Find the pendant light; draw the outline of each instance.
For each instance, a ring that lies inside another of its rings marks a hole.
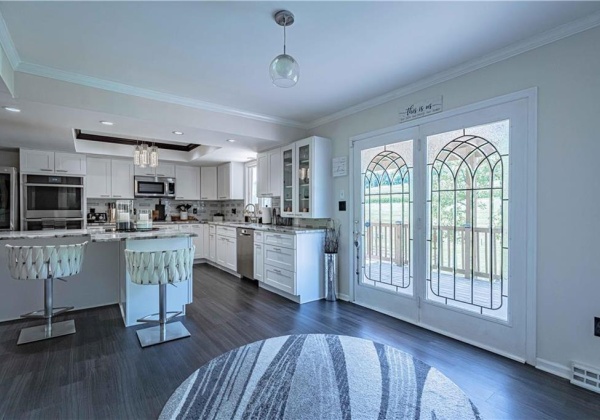
[[[286,10],[280,10],[273,16],[276,23],[284,28],[284,37],[283,54],[277,56],[270,64],[270,74],[273,84],[278,87],[287,88],[295,86],[299,78],[299,66],[296,60],[291,56],[286,54],[286,27],[291,26],[294,22],[294,15],[290,12]]]
[[[141,162],[141,148],[138,141],[138,143],[134,149],[134,153],[133,158],[135,167],[136,166],[140,166]]]
[[[149,156],[148,145],[144,143],[142,146],[141,150],[140,161],[140,167],[143,168],[147,167],[149,163]]]
[[[155,168],[158,166],[158,157],[159,159],[158,153],[158,149],[154,143],[152,147],[151,146],[149,157],[150,167]]]

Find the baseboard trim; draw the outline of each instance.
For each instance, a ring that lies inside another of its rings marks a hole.
[[[337,297],[339,298],[337,299],[344,301],[349,302],[351,301],[350,296],[346,294],[338,293]]]
[[[536,358],[536,363],[535,367],[540,370],[566,379],[571,381],[571,371],[569,367],[553,362],[540,358]]]

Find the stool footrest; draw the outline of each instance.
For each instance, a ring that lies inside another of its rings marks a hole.
[[[42,309],[40,310],[35,311],[25,314],[21,315],[22,318],[30,318],[43,319],[48,318],[44,315],[45,311],[46,310]],[[68,306],[70,307],[61,307],[53,308],[52,315],[52,317],[56,316],[71,310],[75,308],[72,306]]]
[[[155,319],[149,319],[147,318],[158,316],[161,314],[157,313],[156,313],[148,315],[136,320],[136,322],[155,323],[159,324],[162,323],[160,322],[165,323],[178,316],[182,314],[184,312],[180,311],[170,311],[166,312],[167,315],[165,319],[163,320],[159,319],[161,318]]]

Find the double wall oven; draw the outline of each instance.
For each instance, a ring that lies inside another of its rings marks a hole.
[[[69,229],[81,229],[84,225],[84,208],[85,204],[84,183],[84,178],[78,176],[28,175],[23,175],[22,184],[22,208],[21,212],[22,230]]]

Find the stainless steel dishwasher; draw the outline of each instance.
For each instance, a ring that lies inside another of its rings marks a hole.
[[[252,229],[237,227],[237,272],[241,275],[250,279],[254,279],[254,230]]]

